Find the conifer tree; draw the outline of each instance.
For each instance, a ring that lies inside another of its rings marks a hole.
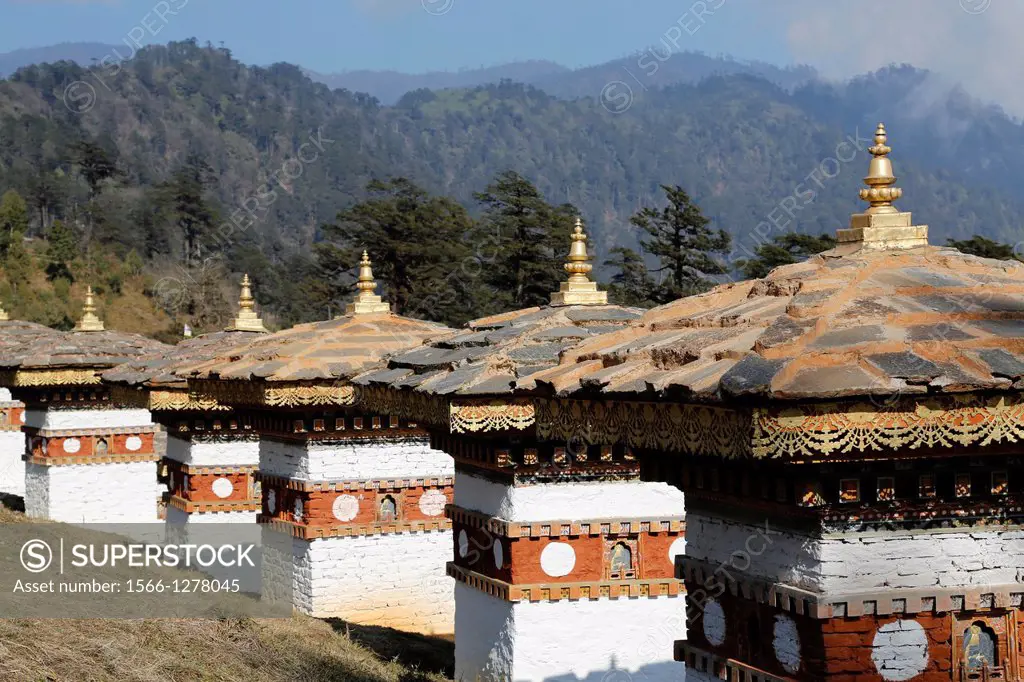
[[[531,182],[514,171],[508,170],[498,175],[486,189],[474,196],[485,207],[481,225],[482,237],[493,240],[493,262],[485,270],[485,283],[493,289],[487,313],[545,305],[565,277],[564,264],[577,211],[571,205],[555,206],[549,204]]]
[[[736,261],[737,267],[745,278],[752,279],[764,278],[775,267],[798,262],[818,253],[834,248],[836,244],[836,238],[827,234],[816,236],[790,232],[774,237],[770,243],[762,244],[755,249],[756,258]]]
[[[662,274],[663,278],[652,297],[660,304],[706,290],[713,284],[705,276],[724,274],[727,269],[714,258],[715,254],[726,254],[732,239],[724,230],[713,230],[708,227],[710,222],[701,212],[699,207],[681,187],[662,185],[669,203],[662,209],[644,208],[631,218],[631,223],[649,235],[639,241],[647,252],[658,258],[661,266],[654,271]]]
[[[56,220],[47,236],[48,242],[46,254],[47,260],[46,272],[49,280],[63,279],[70,283],[74,281],[70,268],[70,264],[78,254],[78,242],[77,237],[71,227],[67,225],[62,221]]]
[[[449,198],[432,196],[406,178],[393,178],[386,181],[371,181],[366,188],[372,197],[339,213],[335,223],[323,226],[325,242],[317,245],[318,256],[331,294],[336,296],[333,305],[336,310],[353,294],[352,279],[338,275],[354,272],[363,249],[369,251],[376,279],[383,285],[379,293],[390,303],[394,313],[459,325],[472,317],[474,307],[472,301],[474,278],[479,276],[479,266],[474,262],[468,239],[474,229],[474,223],[465,208]]]
[[[947,239],[947,245],[964,253],[981,257],[1005,260],[1015,259],[1022,260],[1012,245],[995,241],[980,235],[976,235],[968,240],[959,240]]]
[[[655,304],[654,298],[656,285],[648,270],[642,255],[627,247],[616,247],[611,250],[611,257],[605,260],[604,265],[616,271],[608,288],[610,298],[614,303],[625,306],[650,307]]]
[[[5,192],[0,199],[0,255],[8,254],[11,244],[16,240],[20,242],[28,230],[28,211],[26,203],[19,193],[12,189]]]

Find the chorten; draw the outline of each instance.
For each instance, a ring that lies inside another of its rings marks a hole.
[[[78,324],[74,327],[74,331],[79,332],[100,332],[104,331],[104,323],[96,314],[96,309],[94,299],[94,294],[91,286],[88,286],[85,301],[83,308],[83,314]]]
[[[251,283],[248,274],[245,274],[241,282],[241,291],[238,303],[239,309],[235,320],[224,330],[230,332],[240,331],[247,332],[267,332],[266,327],[255,311],[254,298],[251,292]]]
[[[586,247],[586,235],[583,230],[583,224],[581,219],[577,216],[572,239],[572,244],[564,268],[569,274],[568,280],[560,285],[560,291],[552,293],[551,306],[578,305],[608,305],[607,292],[598,290],[597,283],[590,280],[589,275],[593,268]]]
[[[390,305],[383,302],[380,296],[375,293],[377,285],[374,279],[368,252],[364,250],[359,266],[358,281],[356,285],[358,292],[354,301],[346,307],[346,315],[385,314],[390,312]]]

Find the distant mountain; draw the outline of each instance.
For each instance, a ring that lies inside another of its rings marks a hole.
[[[547,61],[527,61],[480,69],[418,74],[368,70],[329,74],[306,71],[309,77],[330,87],[368,93],[387,105],[395,104],[404,94],[421,89],[436,90],[475,87],[507,80],[534,86],[560,98],[597,97],[609,83],[625,82],[633,91],[683,84],[694,84],[708,77],[742,74],[761,77],[788,91],[818,78],[816,71],[809,66],[780,67],[758,62],[740,62],[727,57],[713,57],[697,52],[666,53],[662,50],[651,49],[599,65],[572,69]]]
[[[306,73],[312,80],[323,83],[333,89],[342,88],[355,92],[365,92],[375,97],[385,104],[393,104],[408,92],[424,88],[434,90],[471,87],[508,80],[525,83],[533,83],[573,72],[570,68],[548,61],[539,60],[518,62],[486,68],[409,74],[392,71],[358,70],[332,74],[321,74],[307,69]]]
[[[84,66],[89,66],[93,59],[99,60],[108,55],[113,55],[113,50],[117,50],[121,54],[126,56],[130,52],[125,45],[115,46],[92,42],[70,42],[44,47],[20,49],[5,53],[0,53],[0,78],[7,77],[18,69],[30,65],[40,63],[50,63],[62,61],[71,61]]]
[[[599,265],[612,247],[637,243],[629,218],[636,210],[663,202],[660,184],[682,184],[715,224],[736,237],[738,257],[779,232],[832,233],[864,206],[856,197],[868,164],[866,150],[878,120],[888,124],[904,210],[912,210],[920,224],[930,224],[933,243],[982,235],[1002,242],[1019,243],[1024,214],[1024,127],[996,108],[978,104],[919,69],[895,66],[840,84],[809,80],[811,71],[745,65],[766,73],[709,73],[708,69],[734,68],[724,61],[678,54],[641,82],[696,80],[644,88],[620,74],[630,63],[549,74],[561,95],[510,80],[471,87],[412,91],[389,106],[370,96],[311,82],[299,67],[280,63],[264,69],[238,63],[227,52],[187,41],[146,48],[95,97],[89,70],[69,63],[25,68],[0,85],[0,193],[12,187],[28,199],[35,234],[58,218],[76,223],[85,242],[125,258],[133,249],[155,267],[181,261],[181,226],[153,209],[166,181],[191,153],[211,165],[222,219],[240,220],[257,202],[259,219],[230,244],[229,262],[259,276],[262,304],[282,320],[296,322],[323,313],[299,287],[315,288],[322,277],[306,267],[323,223],[365,196],[367,180],[399,175],[479,210],[474,196],[498,173],[513,168],[536,184],[552,203],[573,202],[585,217]],[[101,186],[98,199],[76,160],[84,142],[105,149],[121,172]],[[604,80],[634,84],[608,102],[601,97]],[[68,83],[84,83],[68,100]],[[256,197],[272,197],[263,207]]]

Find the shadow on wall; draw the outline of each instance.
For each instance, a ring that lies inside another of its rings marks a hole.
[[[634,672],[618,669],[613,656],[609,669],[593,672],[582,678],[572,674],[557,675],[539,680],[516,680],[515,682],[676,682],[681,682],[684,678],[684,665],[680,662],[663,662],[645,666]]]

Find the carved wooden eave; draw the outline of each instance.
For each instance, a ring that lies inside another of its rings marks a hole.
[[[166,387],[160,388],[134,387],[122,385],[113,385],[111,389],[111,402],[120,406],[146,409],[155,412],[193,412],[226,411],[232,409],[228,406],[218,403],[216,399],[199,393],[191,393],[186,387]]]
[[[101,384],[100,375],[103,369],[17,369],[0,371],[0,385],[11,387],[40,387],[89,386]]]
[[[579,440],[592,445],[624,444],[634,448],[731,458],[838,459],[867,453],[978,447],[1024,441],[1024,399],[1015,394],[986,395],[976,393],[900,399],[884,405],[867,402],[827,403],[745,408],[646,402],[545,399],[537,400],[537,436],[543,440]]]
[[[270,383],[258,380],[247,381],[198,379],[188,381],[188,389],[190,397],[195,400],[211,400],[218,404],[233,407],[274,407],[287,408],[310,407],[347,407],[355,404],[355,390],[352,385],[340,381],[325,385],[296,382],[280,383]]]
[[[536,412],[533,400],[528,398],[498,399],[458,399],[445,396],[380,386],[359,387],[357,401],[366,409],[373,412],[401,417],[448,430],[452,433],[478,433],[512,431],[526,431],[534,425]]]

